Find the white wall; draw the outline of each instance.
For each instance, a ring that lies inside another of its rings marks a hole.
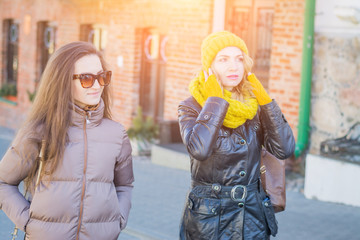
[[[355,33],[360,33],[360,23],[354,23],[348,20],[343,20],[336,16],[336,13],[340,11],[344,14],[356,15],[358,22],[360,22],[360,0],[316,0],[316,5],[315,28],[315,32],[331,32],[336,33],[334,32]]]
[[[306,160],[306,167],[305,186],[304,193],[307,198],[330,202],[341,203],[360,207],[360,189],[359,185],[360,181],[360,165],[345,162],[314,155],[308,154]]]
[[[305,182],[304,193],[307,198],[314,198],[319,200],[360,206],[360,165],[324,157],[320,155],[320,143],[328,139],[343,137],[351,126],[360,118],[360,95],[360,47],[360,0],[316,0],[316,9],[312,87],[312,105],[310,121],[311,128],[310,151],[306,158]],[[336,14],[342,7],[343,13],[352,15],[357,23],[339,18]]]

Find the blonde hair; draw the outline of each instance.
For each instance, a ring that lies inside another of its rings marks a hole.
[[[37,142],[40,149],[40,144],[41,140],[45,140],[45,147],[44,166],[40,174],[40,179],[45,175],[49,175],[50,179],[62,159],[66,144],[68,141],[67,131],[71,123],[71,112],[69,111],[70,103],[74,102],[72,85],[74,70],[74,66],[77,60],[88,55],[98,55],[104,70],[108,70],[107,65],[101,53],[90,43],[77,41],[67,44],[56,50],[50,58],[41,77],[40,85],[30,112],[21,130],[14,140],[15,145],[21,143],[22,140],[26,139]],[[25,181],[25,189],[30,191],[39,166],[39,158],[37,158],[32,165],[29,173]],[[104,88],[101,96],[105,105],[104,114],[104,118],[111,118],[110,103],[111,96],[109,86]],[[27,161],[33,161],[27,156]]]
[[[253,97],[255,97],[252,91],[253,88],[251,84],[247,78],[249,72],[250,74],[253,65],[253,61],[247,54],[243,52],[244,74],[241,81],[237,86],[233,88],[232,93],[232,98],[237,100],[240,101],[244,102],[246,98]],[[218,75],[214,69],[213,65],[215,61],[213,61],[211,65],[211,69],[215,75],[222,90],[224,89],[223,84],[222,84]]]

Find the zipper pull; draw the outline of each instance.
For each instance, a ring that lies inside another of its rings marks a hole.
[[[90,124],[90,119],[89,121],[90,116],[88,115],[92,115],[88,112],[86,112],[86,123],[89,124]]]

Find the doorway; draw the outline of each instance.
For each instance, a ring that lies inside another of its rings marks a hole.
[[[227,0],[226,5],[226,10],[225,29],[234,33],[242,38],[246,42],[249,52],[250,57],[254,60],[254,65],[252,70],[267,90],[269,77],[271,52],[272,46],[272,31],[275,1],[276,0]]]
[[[166,58],[165,49],[167,41],[167,37],[158,33],[157,29],[151,28],[144,28],[142,35],[142,46],[140,79],[139,102],[145,117],[151,117],[158,123],[163,120],[164,105],[165,85],[166,63],[167,59]]]

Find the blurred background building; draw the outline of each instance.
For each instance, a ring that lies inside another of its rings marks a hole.
[[[113,72],[114,103],[113,108],[114,118],[129,128],[138,106],[142,107],[144,115],[152,117],[161,126],[160,137],[165,142],[174,142],[180,139],[176,136],[177,110],[178,103],[189,96],[188,84],[200,67],[200,42],[211,32],[224,29],[234,32],[245,40],[255,64],[253,70],[271,95],[279,104],[292,128],[300,146],[297,150],[296,157],[301,157],[303,163],[307,157],[348,165],[354,172],[352,182],[359,182],[360,168],[358,163],[325,156],[320,151],[321,141],[342,137],[360,118],[360,2],[356,0],[317,0],[315,6],[315,0],[0,0],[0,46],[1,50],[0,65],[0,87],[3,93],[0,99],[0,126],[17,129],[23,121],[29,108],[47,61],[55,49],[66,43],[79,40],[92,42],[105,56]],[[309,169],[305,188],[313,185],[314,178],[324,180],[318,188],[304,191],[307,196],[327,200],[332,197],[317,196],[325,188],[333,188],[335,183],[328,184],[331,179],[346,179],[335,184],[351,185],[348,175],[340,175],[339,167],[335,167],[335,172],[326,169],[328,162],[314,166],[314,170]],[[360,205],[360,195],[347,204]],[[326,172],[327,176],[320,176],[317,172]]]

